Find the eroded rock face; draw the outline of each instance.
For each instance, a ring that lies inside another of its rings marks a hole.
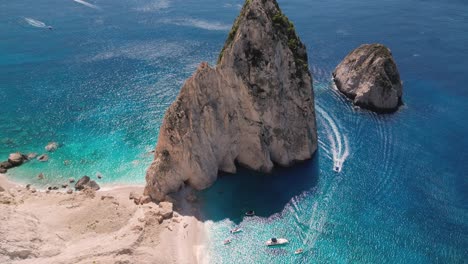
[[[338,65],[333,74],[334,80],[337,87],[340,91],[353,101],[354,104],[377,112],[395,112],[402,103],[402,84],[396,64],[389,49],[383,45],[379,44],[365,44],[356,49],[346,56],[344,60]]]
[[[311,77],[308,69],[306,48],[299,39],[292,24],[282,13],[275,0],[248,0],[244,6],[231,31],[219,58],[216,68],[212,68],[206,63],[201,64],[191,78],[186,81],[176,100],[166,112],[160,132],[154,160],[147,172],[145,193],[156,200],[163,200],[166,194],[176,191],[186,182],[197,189],[207,188],[216,180],[218,171],[236,173],[236,163],[257,171],[270,172],[276,163],[282,166],[289,166],[298,161],[310,159],[317,148],[314,102]]]

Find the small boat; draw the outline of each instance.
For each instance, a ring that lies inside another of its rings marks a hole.
[[[298,249],[293,253],[297,255],[299,254],[302,254],[303,253],[303,249],[301,248]]]
[[[335,172],[339,172],[339,167],[337,166],[335,166],[334,169]]]
[[[240,228],[238,227],[236,228],[235,228],[231,230],[230,231],[231,235],[232,234],[238,233],[244,231]]]
[[[227,239],[225,240],[224,240],[223,244],[226,245],[230,244],[232,242],[231,239]]]
[[[266,241],[266,245],[269,246],[281,245],[289,243],[289,241],[287,239],[283,238],[271,238],[270,240]]]
[[[255,211],[251,210],[247,212],[244,214],[247,216],[254,216],[255,215]]]

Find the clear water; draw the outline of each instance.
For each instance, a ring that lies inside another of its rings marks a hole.
[[[291,169],[280,169],[267,176],[241,170],[238,175],[222,175],[214,186],[200,194],[200,205],[209,230],[208,252],[212,263],[465,263],[468,258],[468,142],[467,135],[468,63],[468,2],[460,0],[440,1],[424,0],[343,1],[281,0],[280,5],[295,24],[301,38],[308,47],[317,105],[320,148],[314,159]],[[214,62],[242,2],[205,0],[96,0],[87,5],[70,0],[0,1],[0,160],[6,159],[9,153],[17,151],[42,153],[49,140],[63,144],[48,163],[31,162],[8,173],[12,179],[30,182],[42,171],[46,177],[46,183],[59,182],[64,178],[101,173],[107,183],[144,183],[144,171],[151,161],[150,151],[155,144],[164,111],[176,96],[180,87],[200,61]],[[330,72],[348,52],[360,44],[380,41],[391,48],[404,81],[404,108],[392,115],[378,115],[355,109],[331,87]],[[263,243],[273,235],[291,240],[288,246],[269,249]],[[240,225],[245,231],[234,236],[230,246],[221,245],[234,225]],[[244,219],[243,212],[254,209],[259,216]],[[299,247],[304,248],[304,254],[295,256],[292,252]],[[342,164],[340,173],[333,172],[333,164]]]

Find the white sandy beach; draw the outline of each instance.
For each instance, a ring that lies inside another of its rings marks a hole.
[[[206,263],[208,258],[204,252],[205,238],[204,224],[192,216],[182,216],[180,210],[191,206],[187,204],[181,204],[174,208],[173,217],[160,223],[155,216],[161,210],[157,204],[136,205],[129,198],[130,192],[142,193],[144,187],[126,186],[109,188],[93,193],[76,192],[72,194],[56,191],[48,193],[41,191],[33,192],[8,180],[6,175],[0,174],[0,263],[162,263]]]

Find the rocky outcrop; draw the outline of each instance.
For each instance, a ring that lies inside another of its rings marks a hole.
[[[283,166],[289,166],[299,161],[310,159],[317,148],[314,102],[311,77],[308,68],[308,59],[305,46],[296,34],[294,26],[282,12],[275,0],[248,0],[244,5],[240,15],[235,22],[221,53],[216,67],[212,68],[203,62],[183,86],[176,100],[167,110],[161,128],[153,162],[147,171],[145,194],[156,200],[163,200],[166,194],[176,191],[186,182],[197,189],[207,188],[216,180],[218,171],[236,173],[236,163],[257,171],[270,172],[276,164]]]
[[[53,152],[57,150],[58,146],[59,146],[58,143],[54,142],[50,142],[45,146],[45,150],[49,152]]]
[[[43,154],[39,156],[38,155],[37,160],[43,162],[47,162],[49,160],[49,156],[47,154]]]
[[[29,161],[28,160],[27,156],[18,152],[16,153],[11,153],[9,156],[7,161],[0,162],[0,173],[6,173],[8,169],[9,169],[20,166],[21,165],[25,162]]]
[[[340,91],[353,101],[354,104],[377,112],[395,112],[402,103],[402,84],[396,64],[389,49],[383,45],[379,44],[365,44],[356,49],[346,56],[344,60],[339,64],[333,73],[334,80],[337,87]]]
[[[93,180],[91,180],[88,176],[84,176],[76,182],[75,186],[75,190],[84,190],[85,188],[89,188],[94,190],[96,191],[100,189],[100,186]]]

